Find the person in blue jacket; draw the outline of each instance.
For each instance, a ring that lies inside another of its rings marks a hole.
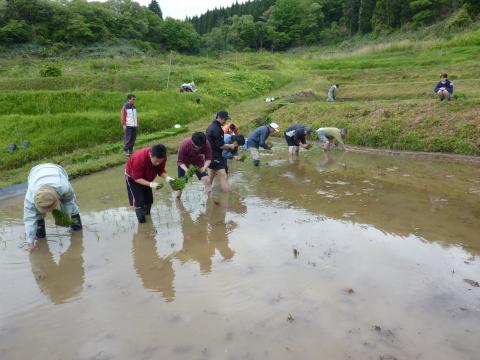
[[[259,166],[260,164],[259,148],[261,147],[268,150],[271,148],[266,142],[269,136],[274,132],[279,132],[279,125],[275,123],[270,124],[261,126],[252,131],[247,138],[246,147],[249,151],[255,166]]]
[[[243,135],[238,135],[224,134],[224,140],[225,144],[234,144],[236,143],[239,147],[243,147],[246,143],[245,139]],[[233,150],[227,149],[229,150],[223,150],[222,155],[225,159],[230,160],[234,160],[239,161],[241,157],[238,154],[238,147]]]
[[[453,95],[454,87],[453,82],[451,82],[448,78],[448,74],[445,73],[441,75],[440,80],[435,87],[434,91],[439,97],[441,101],[445,100],[446,98],[449,102],[450,101]]]

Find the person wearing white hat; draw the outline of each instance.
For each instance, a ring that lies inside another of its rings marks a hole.
[[[257,128],[250,133],[246,142],[246,146],[249,151],[255,166],[259,166],[260,164],[259,148],[261,147],[268,150],[272,147],[265,142],[273,132],[279,132],[279,125],[273,122],[268,125],[264,125]]]
[[[46,238],[45,223],[44,218],[46,214],[58,208],[64,213],[71,217],[71,231],[78,231],[82,229],[82,225],[74,191],[69,181],[67,173],[61,166],[47,163],[38,165],[32,168],[29,174],[28,181],[28,186],[24,202],[24,220],[28,250],[31,251],[35,248],[36,239]]]

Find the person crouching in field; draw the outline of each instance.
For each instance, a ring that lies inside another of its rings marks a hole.
[[[28,250],[31,251],[35,249],[37,239],[42,239],[46,237],[45,221],[44,218],[46,214],[59,208],[62,212],[70,217],[71,223],[70,228],[73,232],[82,230],[82,225],[78,207],[76,203],[76,197],[66,172],[61,166],[47,163],[35,166],[31,170],[28,177],[28,186],[24,202],[24,220]]]
[[[212,149],[212,162],[209,167],[209,173],[211,184],[213,184],[214,178],[218,175],[222,192],[228,192],[229,188],[227,172],[227,160],[222,157],[223,150],[235,150],[236,146],[233,144],[225,144],[224,139],[224,132],[222,128],[229,118],[229,112],[222,110],[217,113],[215,118],[208,128],[207,127],[206,135]]]
[[[287,143],[289,152],[290,155],[294,154],[298,154],[300,147],[305,149],[309,147],[306,141],[306,137],[312,132],[311,128],[304,125],[297,124],[299,125],[293,125],[287,128],[284,133],[285,139]]]
[[[240,130],[238,126],[233,123],[227,123],[223,126],[224,134],[237,135],[240,133]]]
[[[345,148],[344,140],[347,134],[347,129],[345,128],[340,129],[331,127],[325,128],[318,128],[317,133],[319,139],[324,145],[324,151],[327,152],[329,151],[331,146],[334,145],[335,141],[340,145],[343,151],[346,151],[346,146]]]
[[[453,81],[452,83],[449,79],[448,81],[448,75],[445,73],[441,75],[440,80],[435,87],[434,91],[437,94],[441,101],[445,100],[446,98],[449,102],[452,98],[454,89]]]
[[[125,171],[125,176],[129,201],[130,205],[134,207],[137,218],[140,224],[146,222],[145,216],[150,214],[151,208],[153,201],[153,189],[160,189],[162,185],[154,181],[157,175],[163,177],[168,182],[175,180],[166,173],[165,169],[167,158],[166,147],[161,144],[148,148],[141,149],[133,153],[126,164]]]
[[[236,135],[224,134],[224,140],[225,144],[234,144],[239,146],[233,150],[223,150],[222,156],[227,160],[232,160],[240,161],[241,157],[238,153],[238,147],[242,147],[245,145],[245,139],[243,135]],[[228,172],[228,166],[227,167],[227,174]],[[228,165],[228,161],[227,164]]]
[[[333,84],[329,89],[327,95],[327,102],[334,102],[335,100],[335,93],[337,89],[338,89],[340,85],[338,84]]]
[[[211,198],[211,187],[210,178],[207,172],[212,160],[212,152],[210,144],[206,139],[206,135],[202,132],[195,132],[192,136],[181,141],[178,153],[178,158],[177,162],[178,168],[178,177],[184,177],[188,171],[189,166],[192,165],[196,166],[199,170],[195,173],[197,177],[204,185],[206,194]],[[176,197],[181,198],[182,191],[176,191]]]
[[[248,136],[246,144],[248,150],[253,161],[255,166],[260,166],[260,161],[259,148],[261,147],[265,149],[270,150],[271,146],[265,142],[271,134],[279,131],[279,125],[275,123],[270,124],[261,126],[252,131]]]
[[[121,111],[121,121],[124,132],[124,151],[126,156],[130,156],[132,154],[136,139],[137,135],[138,125],[137,112],[135,104],[136,98],[134,94],[128,94],[127,97],[128,102],[124,104]]]

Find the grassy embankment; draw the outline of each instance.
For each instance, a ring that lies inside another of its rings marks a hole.
[[[79,175],[124,162],[120,141],[122,133],[119,123],[119,109],[126,93],[132,91],[136,93],[143,134],[138,141],[142,145],[162,136],[159,132],[177,123],[188,124],[189,130],[204,130],[216,110],[228,105],[235,120],[245,132],[273,119],[285,127],[293,123],[306,123],[314,127],[327,126],[349,127],[350,131],[347,140],[348,144],[393,149],[437,151],[480,156],[480,30],[452,36],[448,41],[435,40],[417,41],[403,40],[387,44],[351,45],[341,50],[330,48],[297,49],[283,54],[233,54],[214,59],[195,57],[176,57],[172,69],[170,90],[166,90],[169,58],[129,58],[101,60],[88,58],[62,62],[65,77],[42,79],[37,76],[39,62],[18,58],[1,60],[0,85],[0,103],[3,110],[0,120],[0,147],[5,149],[8,143],[30,140],[31,146],[28,151],[20,150],[13,155],[2,156],[0,163],[0,186],[23,181],[31,165],[40,161],[53,161],[64,165],[72,175]],[[456,100],[440,103],[432,94],[440,73],[447,71],[456,86]],[[194,79],[201,90],[195,95],[179,95],[177,84]],[[336,103],[325,103],[327,87],[337,82],[341,84]],[[174,149],[180,136],[173,136],[161,141]],[[262,100],[266,94],[280,97],[273,103],[267,104]],[[193,101],[198,95],[202,100],[199,107]]]
[[[120,109],[129,91],[136,94],[141,129],[137,145],[144,145],[179,132],[171,127],[176,124],[187,126],[190,122],[200,119],[210,119],[215,112],[224,106],[263,94],[286,83],[290,79],[275,67],[265,66],[262,59],[245,59],[244,63],[195,57],[174,57],[168,88],[169,56],[162,58],[85,59],[64,61],[60,62],[64,70],[64,76],[55,78],[40,78],[37,74],[41,62],[22,59],[2,59],[0,77],[0,146],[2,153],[0,160],[0,187],[24,181],[30,167],[37,163],[49,161],[64,165],[72,176],[85,174],[125,162],[122,152],[122,129],[120,125]],[[199,91],[194,94],[178,94],[178,84],[195,79]],[[5,153],[8,143],[21,144],[25,139],[31,143],[27,150],[20,149],[11,154]],[[195,98],[200,98],[200,104],[196,104]]]
[[[242,104],[235,110],[244,114],[245,119],[257,118],[260,124],[264,118],[278,122],[283,128],[293,123],[311,124],[315,129],[322,126],[348,127],[350,131],[347,140],[348,144],[391,149],[453,153],[469,155],[480,155],[480,70],[480,30],[455,37],[448,41],[403,41],[386,45],[375,45],[340,52],[327,49],[300,49],[285,55],[289,61],[298,63],[302,70],[302,76],[277,94],[281,99],[271,104],[249,101]],[[433,89],[441,72],[448,72],[455,85],[455,101],[441,102],[433,96]],[[326,91],[332,83],[341,83],[336,103],[326,103]],[[245,122],[244,126],[254,127]]]

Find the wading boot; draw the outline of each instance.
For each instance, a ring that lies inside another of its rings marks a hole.
[[[152,204],[146,204],[143,206],[144,212],[145,215],[149,215],[151,214],[151,210]]]
[[[254,166],[259,166],[260,164],[260,160],[254,160]]]
[[[145,223],[146,221],[145,215],[145,211],[143,207],[138,207],[134,209],[139,223]]]
[[[73,231],[79,231],[83,229],[81,219],[79,214],[77,214],[71,216],[71,220],[72,224],[71,223],[70,229]]]
[[[46,234],[45,223],[44,219],[40,219],[42,220],[37,220],[36,225],[36,238],[38,239],[42,239],[46,237]]]

